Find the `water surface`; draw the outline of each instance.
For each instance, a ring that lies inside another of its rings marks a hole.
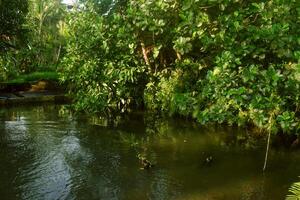
[[[230,127],[202,127],[188,120],[180,119],[161,118],[156,115],[139,112],[109,119],[84,115],[73,115],[62,105],[46,105],[34,107],[20,107],[0,110],[0,197],[5,200],[16,199],[39,199],[43,200],[84,199],[89,200],[96,199],[111,200],[118,199],[139,200],[143,199],[206,200],[275,200],[284,199],[290,184],[297,180],[300,173],[300,155],[298,151],[277,150],[271,149],[267,172],[263,175],[262,170],[264,155],[264,147],[262,143],[248,137],[247,130]],[[144,156],[156,166],[149,170],[141,170],[141,165],[137,157],[138,153]],[[204,160],[212,156],[212,162],[208,163]]]

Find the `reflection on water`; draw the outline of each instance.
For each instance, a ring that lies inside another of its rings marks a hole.
[[[245,130],[241,130],[231,127],[201,127],[197,124],[180,119],[165,119],[153,114],[138,113],[114,118],[94,117],[82,115],[73,115],[63,106],[49,106],[3,109],[0,112],[0,199],[90,199],[127,199],[131,200],[150,199],[171,199],[186,200],[201,199],[232,200],[236,199],[249,200],[283,199],[290,184],[296,180],[300,170],[300,152],[293,152],[274,150],[270,152],[270,159],[267,173],[262,174],[261,170],[263,165],[264,147],[246,134]],[[141,154],[147,157],[156,166],[150,170],[140,170],[140,164],[136,154]],[[206,157],[212,157],[212,163],[206,163]]]

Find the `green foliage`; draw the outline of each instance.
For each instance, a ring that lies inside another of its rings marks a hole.
[[[128,1],[129,0],[78,0],[81,2],[79,3],[85,4],[85,8],[86,7],[89,9],[91,9],[101,15],[109,16],[113,15],[113,13],[121,11],[126,5]]]
[[[30,29],[29,36],[27,42],[27,48],[22,48],[22,52],[23,64],[25,61],[21,70],[23,72],[30,72],[40,70],[55,70],[59,61],[62,52],[62,48],[64,44],[64,25],[65,7],[62,5],[60,0],[31,0],[29,6],[29,14],[27,17],[27,21],[26,25],[29,31]]]
[[[127,107],[133,104],[138,105],[142,100],[142,94],[145,80],[143,75],[145,70],[141,57],[137,54],[134,34],[129,24],[123,24],[124,18],[120,15],[116,15],[110,20],[104,17],[100,16],[95,12],[80,12],[70,13],[69,19],[67,36],[68,43],[66,48],[67,52],[63,60],[64,64],[62,68],[62,79],[70,84],[70,89],[75,95],[77,101],[76,108],[93,111],[97,111],[108,107],[117,108]]]
[[[1,82],[6,80],[10,77],[17,73],[18,71],[16,64],[17,61],[16,60],[14,57],[14,56],[13,52],[9,51],[8,52],[1,54],[0,59],[0,80]]]
[[[28,10],[28,0],[1,0],[0,3],[0,81],[7,80],[9,76],[17,72],[17,60],[14,55],[15,51],[17,51],[22,45],[26,39],[27,34],[27,30],[24,26],[25,21]]]
[[[16,48],[16,47],[22,40],[26,34],[26,29],[22,26],[25,22],[25,18],[28,11],[28,1],[26,0],[1,0],[0,2],[0,53],[2,53],[1,51],[6,51],[10,48]]]
[[[300,182],[297,182],[293,183],[291,187],[289,189],[289,193],[286,197],[286,200],[299,200],[300,198]]]
[[[294,0],[274,0],[259,2],[255,1],[217,0],[204,1],[194,0],[176,1],[178,0],[163,1],[139,0],[135,1],[122,1],[121,9],[114,9],[106,15],[102,8],[115,8],[106,1],[102,4],[88,3],[85,10],[78,12],[70,13],[67,26],[68,40],[62,71],[63,80],[69,83],[71,91],[75,96],[77,109],[98,111],[108,107],[121,108],[144,103],[147,108],[165,111],[174,114],[192,116],[202,123],[214,122],[243,125],[252,124],[262,129],[266,129],[275,133],[281,131],[288,133],[298,133],[299,128],[300,62],[300,34],[299,23],[300,15],[299,2]]]
[[[37,71],[55,71],[63,50],[64,38],[63,34],[64,24],[63,20],[65,11],[59,0],[49,0],[45,1],[39,0],[22,1],[14,0],[11,1],[3,0],[0,3],[0,81],[6,81],[15,77],[21,74],[25,74]]]

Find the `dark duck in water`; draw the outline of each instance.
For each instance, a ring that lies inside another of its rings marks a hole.
[[[213,157],[211,156],[210,156],[206,158],[204,162],[204,164],[209,165],[211,165],[213,161]]]
[[[138,153],[138,157],[142,166],[143,167],[139,168],[143,170],[152,168],[154,165],[148,160],[143,156],[139,154]]]
[[[214,160],[213,156],[205,153],[206,152],[202,152],[202,165],[205,166],[211,166]]]

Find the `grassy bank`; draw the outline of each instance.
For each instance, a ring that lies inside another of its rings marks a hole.
[[[45,71],[47,72],[35,72],[28,74],[21,75],[16,77],[13,79],[9,80],[3,83],[8,84],[24,84],[34,82],[41,80],[55,81],[59,81],[59,76],[57,72]]]

